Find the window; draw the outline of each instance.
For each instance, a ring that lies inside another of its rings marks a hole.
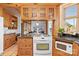
[[[71,6],[70,6],[66,8],[65,9],[65,18],[68,17],[73,16],[77,16],[77,6],[75,5]]]
[[[65,22],[67,24],[69,24],[75,27],[76,27],[76,18],[72,18],[74,19],[66,19]]]
[[[69,33],[72,33],[76,31],[76,27],[77,15],[77,5],[71,5],[73,6],[69,6],[65,8],[64,9],[64,15],[65,27],[65,31]]]

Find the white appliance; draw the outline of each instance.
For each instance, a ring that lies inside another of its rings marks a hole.
[[[52,21],[50,19],[48,22],[48,35],[52,35]]]
[[[3,51],[3,40],[4,38],[3,39],[4,34],[4,30],[3,21],[3,17],[0,17],[0,55]]]
[[[72,44],[67,43],[58,41],[56,41],[55,44],[55,48],[61,51],[63,51],[67,53],[72,54]]]
[[[52,37],[48,36],[46,37],[38,36],[34,36],[33,39],[33,55],[36,56],[52,56]]]

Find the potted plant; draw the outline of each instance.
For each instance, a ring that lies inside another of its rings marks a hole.
[[[64,28],[59,28],[58,32],[59,30],[59,33],[58,33],[60,37],[62,37],[64,30]]]

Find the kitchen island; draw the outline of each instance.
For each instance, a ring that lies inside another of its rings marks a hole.
[[[24,35],[18,36],[18,42],[17,43],[18,47],[18,51],[17,55],[20,56],[34,56],[39,55],[43,56],[47,55],[52,56],[52,37],[47,35],[41,35],[43,34],[39,35],[33,35],[35,36],[29,35]]]
[[[18,48],[17,46],[18,50],[17,55],[20,56],[32,56],[33,54],[33,38],[31,36],[27,36],[21,35],[23,36],[20,36],[19,35],[17,44]]]

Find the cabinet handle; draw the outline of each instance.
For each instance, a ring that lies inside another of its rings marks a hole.
[[[24,46],[27,47],[27,45]]]

